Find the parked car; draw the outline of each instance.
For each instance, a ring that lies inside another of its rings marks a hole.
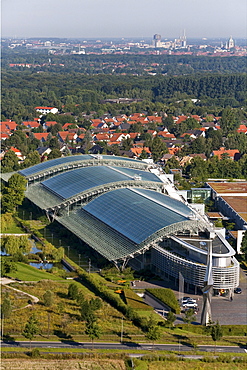
[[[234,289],[234,293],[237,294],[241,294],[242,293],[242,289],[239,287],[238,287]]]
[[[197,303],[192,301],[187,301],[186,303],[182,304],[182,307],[187,308],[193,308],[193,309],[197,308]]]
[[[188,302],[192,302],[196,303],[196,300],[191,298],[192,297],[184,297],[183,299],[182,297],[182,302],[180,303],[185,304]]]

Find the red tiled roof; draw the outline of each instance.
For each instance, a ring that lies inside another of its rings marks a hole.
[[[110,139],[108,134],[104,133],[98,133],[100,134],[96,134],[95,137],[97,141],[109,141]]]
[[[16,122],[12,121],[2,121],[4,122],[0,122],[1,130],[2,132],[6,132],[6,130],[16,130],[17,125]]]
[[[218,149],[220,150],[215,150],[212,152],[214,156],[218,156],[219,159],[221,159],[221,156],[225,153],[227,153],[229,157],[229,158],[234,159],[235,155],[240,153],[239,150],[235,149],[230,150],[226,150],[226,149],[222,147],[222,148]]]
[[[46,141],[49,134],[50,133],[33,133],[34,137],[39,140],[45,139],[44,140]]]
[[[147,116],[148,120],[151,122],[163,123],[162,122],[162,117],[158,116]]]
[[[54,107],[35,107],[36,111],[37,109],[41,109],[50,110],[56,108]]]
[[[72,125],[76,125],[77,129],[78,127],[79,126],[74,123],[66,123],[61,127],[64,129],[65,129]]]
[[[151,154],[151,153],[148,147],[139,148],[137,147],[134,147],[130,148],[130,151],[135,154],[135,155],[139,157],[144,149],[146,151],[146,153]]]
[[[55,121],[46,121],[45,124],[47,127],[53,126],[54,125],[58,123]]]
[[[35,121],[26,121],[22,122],[23,125],[27,127],[33,128],[37,128],[41,126],[40,125],[39,122]]]

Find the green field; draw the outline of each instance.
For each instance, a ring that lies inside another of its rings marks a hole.
[[[36,268],[26,264],[19,262],[16,263],[17,271],[12,271],[11,273],[11,277],[15,279],[19,279],[23,281],[39,281],[45,279],[45,280],[49,279],[50,280],[61,281],[65,282],[65,280],[61,278],[61,277],[51,273],[47,272],[44,270],[40,270]]]

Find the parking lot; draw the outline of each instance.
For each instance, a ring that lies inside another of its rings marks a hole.
[[[234,294],[232,302],[228,297],[218,296],[213,296],[212,299],[211,312],[212,310],[212,321],[216,321],[218,320],[221,325],[228,325],[232,324],[237,325],[247,325],[247,272],[240,270],[240,286],[242,290],[242,294]],[[167,280],[150,282],[139,281],[135,281],[135,285],[134,289],[156,288],[161,287],[168,288],[172,288],[178,300],[179,296],[179,292],[175,288],[171,282]],[[196,322],[200,323],[203,301],[202,295],[198,295],[185,293],[184,296],[189,296],[197,301],[199,311],[196,315]],[[178,324],[182,322],[183,314],[178,315],[175,324]]]

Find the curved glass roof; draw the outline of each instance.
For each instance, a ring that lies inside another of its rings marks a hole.
[[[68,164],[71,162],[87,160],[114,160],[129,161],[143,163],[142,161],[139,161],[135,159],[125,157],[106,155],[97,156],[95,155],[74,155],[72,156],[62,157],[51,160],[46,161],[25,169],[19,171],[19,173],[25,176],[30,176],[35,174],[39,172],[47,170],[55,166],[59,165]]]
[[[135,189],[128,189],[127,188],[114,190],[104,194],[93,200],[83,208],[84,210],[134,242],[138,244],[157,231],[172,224],[188,220],[191,214],[191,210],[182,203],[165,195],[151,190]]]
[[[95,187],[109,183],[121,181],[134,180],[135,175],[136,176],[140,177],[141,180],[145,181],[162,182],[157,176],[152,173],[144,171],[119,167],[95,166],[90,167],[85,167],[61,173],[40,183],[46,188],[54,193],[63,199],[67,199],[77,194]]]

